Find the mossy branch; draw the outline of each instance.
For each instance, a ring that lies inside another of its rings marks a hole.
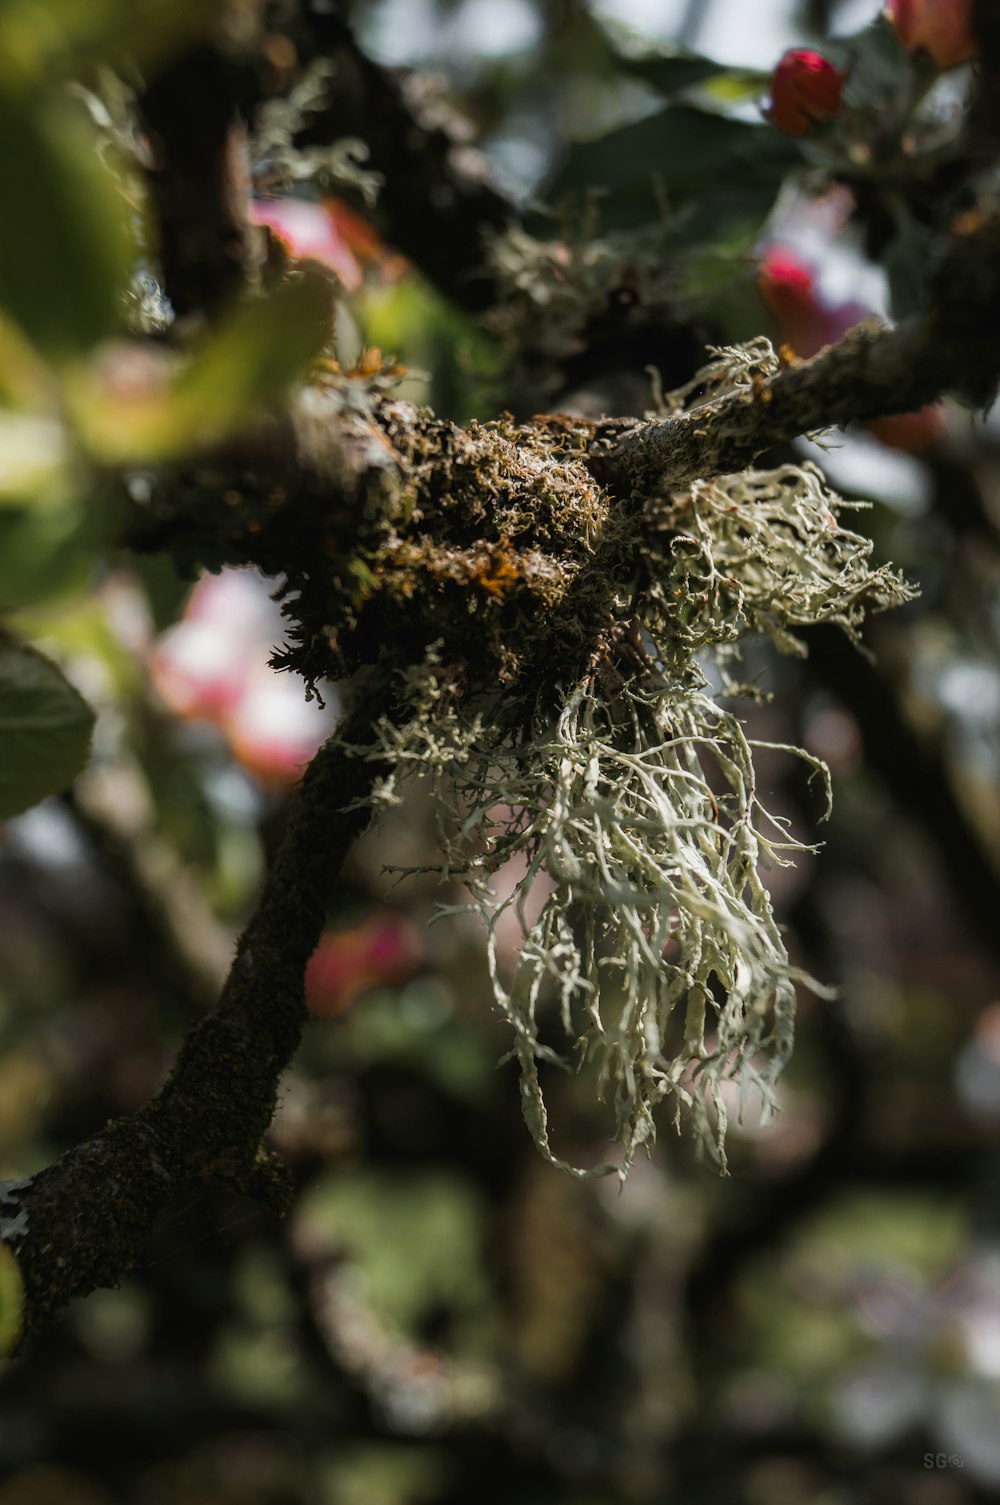
[[[623,430],[621,419],[597,427],[591,451],[591,467],[597,479],[621,493],[648,492],[658,486],[678,491],[695,480],[740,471],[765,451],[807,433],[915,410],[951,391],[982,408],[993,400],[1000,371],[1000,355],[994,333],[1000,300],[1000,220],[971,211],[956,228],[948,253],[931,281],[932,306],[893,330],[873,318],[854,327],[841,340],[807,361],[788,360],[775,375],[760,371],[754,380],[713,400],[708,398],[667,419],[633,423]]]

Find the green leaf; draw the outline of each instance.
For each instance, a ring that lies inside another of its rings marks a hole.
[[[0,613],[28,606],[35,607],[84,587],[95,563],[98,535],[98,515],[95,507],[82,505],[81,499],[67,496],[59,506],[0,507]]]
[[[825,50],[832,61],[849,69],[844,91],[844,105],[853,110],[860,110],[878,121],[882,132],[895,123],[900,124],[900,111],[908,112],[913,81],[920,75],[932,78],[938,76],[932,65],[915,62],[902,48],[887,22],[880,19],[853,36],[839,39]]]
[[[677,47],[641,56],[631,56],[617,52],[615,61],[619,69],[643,80],[658,92],[667,97],[701,83],[723,71],[723,65],[681,47]]]
[[[271,295],[245,304],[192,361],[178,381],[174,399],[184,403],[207,431],[230,431],[256,404],[273,402],[283,397],[306,363],[318,354],[329,336],[332,307],[330,285],[324,277],[301,273],[281,285]]]
[[[3,633],[0,637],[0,820],[16,815],[43,799],[66,788],[86,765],[95,715],[51,660],[27,645]]]
[[[626,229],[664,217],[664,213],[710,193],[717,197],[726,191],[766,190],[770,203],[788,170],[802,161],[796,144],[769,126],[745,123],[687,105],[671,106],[653,115],[614,130],[599,139],[572,145],[545,196],[550,202],[600,189],[601,229]]]
[[[242,303],[221,328],[212,333],[171,382],[153,393],[140,389],[133,398],[119,390],[108,393],[79,382],[70,397],[81,441],[96,459],[113,464],[157,463],[188,456],[219,442],[246,422],[256,408],[280,404],[309,361],[317,355],[329,338],[332,305],[330,284],[323,275],[303,272],[294,276],[271,293]]]
[[[6,1243],[0,1243],[0,1359],[7,1358],[16,1343],[20,1332],[24,1298],[23,1280],[17,1259]]]
[[[615,62],[621,70],[642,80],[663,96],[669,98],[686,90],[706,85],[723,100],[737,100],[765,91],[770,74],[759,70],[732,68],[678,46],[661,52],[637,56],[616,53]]]
[[[920,308],[929,251],[928,245],[922,244],[917,226],[908,222],[883,251],[881,258],[882,266],[888,278],[892,314],[895,320],[905,319]]]
[[[0,303],[30,340],[51,358],[62,359],[84,352],[111,331],[118,322],[121,293],[134,255],[127,210],[110,173],[99,158],[95,134],[79,108],[62,99],[28,103],[0,95],[0,196],[5,222],[0,241]]]
[[[160,58],[187,39],[206,32],[220,11],[220,0],[3,0],[0,22],[0,86],[23,87],[49,80],[54,72],[76,71],[89,61],[117,62],[127,57],[142,62]]]

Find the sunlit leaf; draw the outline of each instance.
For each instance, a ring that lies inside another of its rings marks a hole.
[[[65,498],[58,507],[0,507],[0,613],[28,606],[36,606],[83,587],[93,568],[96,549],[94,519],[73,499]]]
[[[771,74],[759,70],[747,69],[725,69],[709,79],[699,91],[699,102],[717,100],[720,105],[728,106],[752,99],[763,99]]]
[[[130,56],[141,62],[162,57],[185,40],[206,30],[220,11],[220,0],[5,0],[0,12],[0,87],[28,86],[90,61],[117,62]]]
[[[20,1330],[24,1296],[23,1281],[17,1259],[9,1247],[4,1242],[0,1247],[0,1359],[6,1358],[16,1343]]]
[[[153,463],[192,454],[223,439],[246,421],[255,409],[280,403],[293,382],[330,337],[331,289],[323,275],[299,274],[267,296],[243,303],[223,326],[212,333],[174,378],[152,391],[140,385],[133,394],[118,387],[108,393],[79,382],[72,393],[74,413],[85,445],[98,460],[114,463]]]
[[[0,637],[0,818],[7,819],[68,786],[85,766],[89,753],[94,717],[90,708],[53,662],[31,647],[5,635]]]
[[[58,360],[87,350],[115,326],[133,254],[127,211],[108,170],[99,159],[94,135],[80,109],[63,100],[46,101],[33,109],[0,94],[0,200],[5,214],[0,244],[0,305],[37,347]]]
[[[36,498],[44,505],[58,500],[58,484],[69,462],[69,445],[64,427],[57,417],[0,410],[0,507],[14,505]]]
[[[739,99],[761,92],[766,88],[769,74],[758,70],[732,68],[681,47],[639,56],[616,54],[616,63],[621,70],[641,79],[659,93],[668,98],[694,87],[705,86],[722,98]]]
[[[193,360],[179,380],[174,397],[187,405],[192,415],[205,412],[207,429],[227,430],[240,421],[253,405],[279,400],[310,358],[315,356],[329,337],[331,310],[330,286],[324,277],[300,274],[267,297],[245,304]]]

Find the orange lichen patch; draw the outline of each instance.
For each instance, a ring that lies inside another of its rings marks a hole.
[[[354,366],[344,373],[348,378],[369,380],[375,377],[399,378],[406,374],[406,367],[397,362],[384,360],[381,351],[378,347],[369,347],[362,352]]]
[[[497,546],[487,551],[485,564],[477,566],[472,577],[473,583],[494,597],[501,597],[520,580],[516,554],[510,549],[507,539],[501,539]]]
[[[990,222],[989,218],[979,207],[967,209],[955,216],[951,222],[949,228],[952,234],[962,237],[973,237],[987,227]]]

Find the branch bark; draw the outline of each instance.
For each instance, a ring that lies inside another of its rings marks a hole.
[[[328,891],[347,849],[368,822],[364,808],[346,808],[366,795],[379,769],[348,756],[344,745],[366,741],[372,713],[358,710],[311,764],[280,850],[244,934],[217,1007],[188,1036],[163,1091],[135,1117],[116,1121],[33,1178],[0,1187],[0,1237],[14,1249],[25,1277],[27,1334],[75,1297],[116,1281],[137,1261],[158,1211],[177,1186],[189,1181],[218,1182],[281,1196],[280,1176],[261,1153],[261,1141],[273,1114],[280,1077],[300,1041],[306,1015],[301,977],[320,933]],[[750,387],[663,421],[543,422],[535,426],[554,452],[585,451],[592,473],[624,500],[741,469],[763,451],[811,430],[917,408],[951,388],[982,404],[990,398],[1000,365],[994,335],[1000,277],[998,223],[970,211],[931,281],[931,310],[894,331],[863,324],[809,362],[793,363]],[[333,48],[338,62],[336,98],[322,129],[330,135],[364,134],[388,183],[382,200],[397,242],[441,286],[469,308],[482,308],[493,296],[488,280],[480,275],[483,231],[509,223],[511,207],[476,171],[446,128],[418,122],[398,81],[363,58],[342,22],[313,8],[315,34]],[[245,192],[236,161],[238,128],[222,55],[208,49],[187,54],[152,82],[141,105],[154,150],[153,196],[160,221],[165,288],[178,313],[215,313],[243,280]],[[293,423],[267,431],[268,464],[303,482],[302,498],[341,509],[344,534],[358,523],[361,480],[395,481],[398,456],[390,443],[392,404],[330,417],[314,455]],[[242,561],[271,544],[267,530],[236,539],[247,511],[231,508],[230,534],[214,564]],[[437,462],[447,473],[453,448],[439,425]],[[230,487],[221,472],[211,482],[221,497]]]
[[[999,222],[974,222],[968,237],[956,238],[956,245],[933,282],[941,296],[931,312],[891,330],[873,320],[855,326],[837,343],[805,362],[792,362],[771,378],[760,377],[752,387],[697,406],[666,420],[635,422],[623,430],[622,419],[597,428],[589,462],[596,477],[621,493],[646,493],[660,486],[680,490],[696,479],[735,472],[751,464],[762,452],[809,432],[918,409],[951,390],[984,407],[992,400],[1000,367],[994,332],[1000,299],[997,250],[1000,239]]]
[[[249,229],[247,214],[249,189],[242,161],[244,135],[236,114],[233,60],[213,44],[205,42],[167,63],[149,84],[139,100],[140,115],[149,137],[152,162],[148,172],[150,197],[158,227],[160,266],[164,290],[178,317],[194,314],[216,315],[243,286]]]
[[[452,301],[472,312],[480,312],[496,300],[496,288],[484,268],[484,234],[501,230],[520,217],[517,209],[494,184],[488,161],[462,138],[457,118],[449,120],[441,103],[431,100],[419,75],[403,76],[373,63],[359,48],[348,25],[325,5],[303,0],[300,28],[292,29],[304,57],[320,55],[333,61],[335,71],[329,106],[311,118],[301,144],[328,143],[343,137],[359,137],[369,146],[369,166],[383,175],[385,181],[376,207],[364,211],[395,246],[418,265],[431,282]]]
[[[157,1214],[178,1185],[223,1183],[281,1205],[285,1190],[281,1171],[261,1147],[273,1114],[281,1075],[298,1046],[307,1016],[303,985],[305,965],[320,935],[330,890],[347,851],[369,822],[370,810],[363,802],[380,769],[345,750],[369,739],[372,721],[384,702],[382,682],[375,682],[366,707],[359,704],[311,763],[290,814],[284,837],[242,938],[217,1007],[187,1035],[171,1074],[158,1096],[136,1115],[114,1121],[40,1173],[23,1181],[0,1184],[0,1237],[17,1255],[25,1287],[22,1341],[74,1298],[119,1281],[141,1256]]]

